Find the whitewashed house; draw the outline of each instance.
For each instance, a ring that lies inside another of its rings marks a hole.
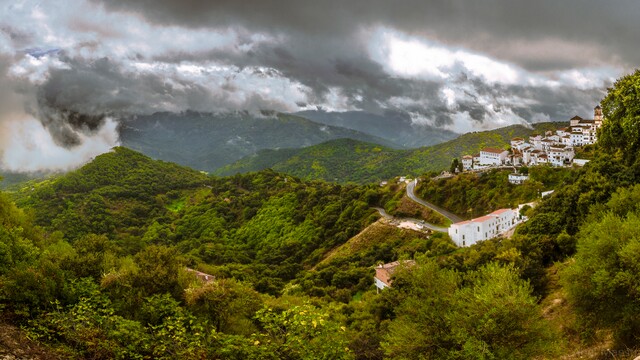
[[[473,167],[473,156],[469,155],[466,155],[462,157],[462,161],[463,169],[466,170],[471,170]]]
[[[529,180],[529,175],[522,174],[518,173],[512,173],[508,175],[508,179],[509,183],[517,185],[519,185],[525,182],[525,181]]]
[[[519,137],[512,138],[510,143],[512,148],[520,150],[523,144],[525,144],[525,140],[524,139]]]
[[[480,165],[501,165],[506,159],[508,155],[508,151],[506,150],[494,148],[486,148],[480,151]]]
[[[517,224],[518,218],[518,214],[516,210],[510,209],[499,209],[487,215],[474,219],[457,223],[451,225],[448,231],[450,238],[459,246],[469,246],[479,241],[490,239],[499,236],[506,231],[510,229]]]

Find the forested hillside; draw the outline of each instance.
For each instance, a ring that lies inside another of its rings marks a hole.
[[[0,321],[22,329],[21,335],[51,349],[53,358],[266,359],[519,359],[632,358],[640,352],[640,304],[638,272],[640,268],[640,161],[636,125],[640,118],[640,71],[619,80],[601,103],[606,119],[590,163],[574,172],[534,173],[559,187],[553,195],[542,200],[511,238],[490,240],[457,249],[446,235],[400,230],[382,223],[371,206],[382,206],[398,197],[393,187],[343,185],[303,180],[269,170],[224,178],[209,177],[183,167],[152,160],[131,150],[117,148],[77,171],[12,193],[20,208],[16,207],[6,194],[0,194]],[[487,208],[529,197],[536,187],[505,188],[498,171],[477,179],[463,177],[425,185],[424,192],[449,184],[450,197],[472,188],[497,191],[446,203],[464,210],[474,201]],[[394,274],[392,287],[377,293],[371,279],[376,263],[407,259]],[[209,273],[208,278],[198,277],[187,266]]]
[[[223,167],[214,173],[221,175],[228,175],[270,168],[306,179],[321,179],[327,181],[366,183],[376,182],[398,176],[416,176],[429,172],[439,172],[448,168],[453,158],[459,158],[464,155],[478,153],[483,147],[493,147],[506,148],[513,137],[524,137],[549,130],[554,130],[567,124],[565,123],[537,123],[531,129],[521,125],[516,125],[489,131],[469,133],[452,140],[432,146],[408,150],[396,150],[379,145],[348,139],[339,139],[300,149],[265,150],[246,157],[233,164]]]
[[[493,170],[483,173],[464,173],[454,177],[439,179],[435,180],[428,177],[421,178],[415,192],[421,197],[464,218],[472,218],[481,216],[501,208],[514,208],[518,205],[535,201],[541,196],[541,192],[555,189],[571,183],[574,179],[577,173],[576,169],[556,168],[548,166],[537,166],[529,168],[521,168],[520,170],[529,173],[530,179],[523,184],[517,185],[508,183],[508,176],[513,170]]]

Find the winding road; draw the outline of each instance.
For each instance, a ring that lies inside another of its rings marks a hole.
[[[415,202],[431,209],[439,213],[454,223],[463,221],[462,218],[431,203],[427,202],[420,198],[415,195],[415,187],[417,183],[417,179],[409,183],[406,188],[406,192],[408,197]]]
[[[456,215],[424,200],[415,195],[415,187],[417,183],[417,179],[409,183],[406,188],[406,194],[411,200],[436,212],[448,219],[453,223],[461,222],[463,219]],[[434,231],[448,233],[448,227],[443,227],[428,223],[423,220],[412,218],[396,218],[386,212],[383,208],[375,207],[375,208],[382,217],[388,220],[393,220],[401,222],[410,222],[414,224],[418,227],[423,227]]]

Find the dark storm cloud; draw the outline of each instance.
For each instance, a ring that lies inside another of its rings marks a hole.
[[[78,130],[89,134],[100,129],[106,116],[124,116],[132,114],[145,114],[161,111],[182,111],[186,110],[205,111],[233,111],[244,110],[256,112],[263,109],[284,110],[285,106],[271,99],[267,99],[255,94],[241,100],[234,99],[236,88],[230,83],[214,89],[186,80],[171,78],[161,72],[144,72],[128,69],[119,63],[106,58],[90,61],[62,56],[60,60],[67,66],[63,68],[51,69],[47,81],[38,89],[37,104],[31,111],[49,130],[59,144],[66,146],[76,146],[79,142]]]
[[[451,0],[353,0],[303,1],[295,0],[271,1],[255,0],[233,1],[159,0],[93,0],[112,10],[133,12],[157,24],[175,24],[188,27],[205,28],[243,27],[255,31],[289,34],[309,34],[331,38],[348,36],[363,27],[382,25],[389,26],[406,32],[429,36],[445,43],[462,46],[518,63],[530,69],[554,69],[599,64],[617,60],[624,65],[640,63],[640,55],[637,51],[640,25],[636,18],[640,11],[640,2],[629,0],[602,1],[598,0],[568,1],[547,0],[537,1],[490,0],[471,1]]]

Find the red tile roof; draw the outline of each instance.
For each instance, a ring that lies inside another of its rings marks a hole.
[[[398,266],[401,265],[399,261],[395,261],[393,262],[377,266],[376,269],[376,273],[375,277],[384,283],[385,285],[390,286],[392,281],[391,280],[392,275],[394,274]],[[403,265],[407,266],[411,266],[415,265],[415,260],[403,260]]]

